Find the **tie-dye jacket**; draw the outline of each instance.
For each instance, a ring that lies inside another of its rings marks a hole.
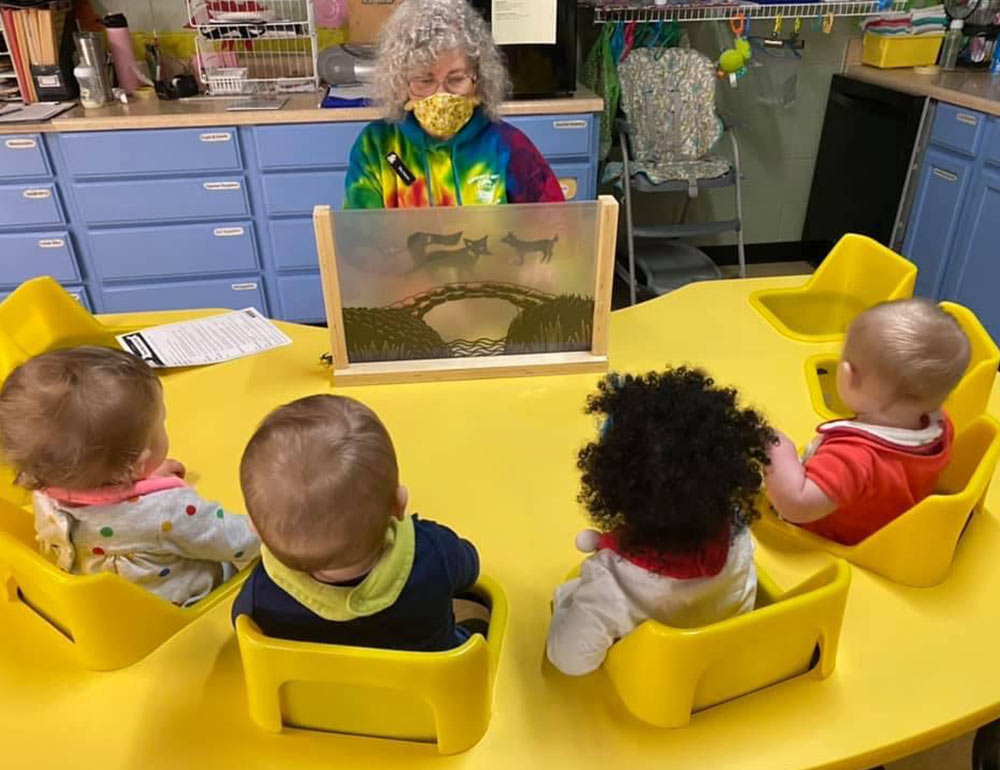
[[[508,123],[491,121],[478,107],[469,122],[451,140],[439,141],[426,134],[410,112],[402,123],[376,121],[366,127],[352,148],[346,182],[345,208],[394,208],[564,201],[560,184],[546,160],[522,132]]]

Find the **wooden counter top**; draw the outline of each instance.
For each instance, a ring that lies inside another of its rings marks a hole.
[[[367,121],[378,119],[382,113],[378,108],[321,109],[317,107],[321,97],[321,92],[289,95],[289,100],[281,110],[263,111],[225,111],[237,99],[200,97],[171,101],[162,101],[156,98],[136,99],[126,105],[112,104],[93,111],[78,106],[44,123],[0,124],[0,134],[9,134],[218,126]],[[603,99],[581,85],[573,97],[509,101],[502,106],[502,115],[515,116],[560,113],[585,113],[600,112],[603,108]]]
[[[928,75],[917,74],[912,68],[896,69],[882,69],[859,64],[847,67],[844,74],[852,78],[906,93],[929,97],[945,102],[990,114],[1000,116],[1000,77],[995,77],[986,72],[952,71]]]

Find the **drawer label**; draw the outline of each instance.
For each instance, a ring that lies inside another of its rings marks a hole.
[[[51,197],[52,193],[51,189],[37,188],[30,189],[23,190],[23,198],[38,200],[47,199]]]
[[[53,238],[55,239],[45,239],[39,240],[37,244],[39,248],[46,249],[57,249],[65,247],[65,240],[63,239]]]
[[[553,122],[553,127],[558,130],[566,130],[583,129],[587,127],[587,120],[558,120]]]
[[[200,134],[199,138],[201,142],[210,143],[223,143],[231,141],[233,135],[229,132],[212,132],[208,133],[204,133]]]
[[[976,116],[965,113],[957,113],[956,118],[959,122],[972,126],[977,125],[978,121]]]
[[[560,186],[567,201],[568,200],[572,200],[576,198],[578,191],[578,184],[576,178],[561,178],[559,180]]]
[[[216,237],[236,237],[244,235],[245,231],[243,227],[220,227],[213,230],[213,235]]]
[[[26,138],[14,138],[5,140],[5,145],[8,149],[17,150],[22,150],[33,149],[38,145],[34,139]]]
[[[258,288],[258,284],[255,282],[248,282],[244,283],[237,283],[231,284],[231,289],[235,291],[246,291],[255,290]]]
[[[210,191],[229,191],[240,190],[241,186],[240,182],[234,181],[230,181],[226,182],[207,182],[203,184],[205,190]]]

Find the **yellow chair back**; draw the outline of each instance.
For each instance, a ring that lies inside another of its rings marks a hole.
[[[861,312],[883,301],[911,297],[917,270],[912,263],[870,238],[848,233],[841,238],[807,282],[801,287],[761,290],[750,295],[750,303],[773,326],[784,336],[807,342],[835,341],[842,336],[848,324]]]
[[[935,585],[946,579],[961,534],[972,513],[981,509],[1000,454],[1000,424],[992,416],[981,414],[956,434],[952,459],[939,480],[938,492],[924,499],[914,507],[856,545],[846,546],[828,540],[782,520],[768,507],[755,525],[754,532],[762,539],[776,533],[794,539],[805,547],[823,549],[838,557],[902,584],[921,587]]]
[[[603,666],[626,707],[640,720],[659,727],[681,727],[688,723],[692,713],[811,671],[823,679],[834,671],[842,621],[850,579],[850,566],[838,559],[800,585],[783,593],[764,572],[758,568],[758,597],[756,610],[700,628],[677,629],[649,620],[611,647]]]
[[[499,584],[483,575],[473,590],[489,601],[491,612],[488,639],[476,634],[458,649],[441,652],[408,652],[282,640],[265,636],[248,616],[239,616],[236,625],[251,718],[263,730],[279,733],[283,726],[436,743],[441,754],[455,754],[471,748],[485,734],[490,720],[494,684],[507,621],[507,598]]]

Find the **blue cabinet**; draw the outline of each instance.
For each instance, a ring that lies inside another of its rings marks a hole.
[[[903,252],[919,269],[915,293],[922,296],[935,297],[939,292],[946,262],[943,258],[958,231],[962,200],[972,174],[973,161],[933,148],[927,151],[921,169],[912,211],[912,223],[907,231]]]
[[[919,269],[915,293],[939,300],[951,300],[967,306],[974,311],[994,338],[1000,340],[1000,305],[997,301],[997,288],[1000,284],[1000,118],[953,106],[938,104],[916,186],[904,247],[904,255],[916,263]]]
[[[51,274],[83,303],[99,312],[255,306],[274,317],[305,322],[325,321],[311,214],[315,204],[342,207],[349,152],[367,122],[322,122],[303,124],[69,132],[0,136],[0,298],[28,277]],[[596,197],[598,116],[591,114],[515,116],[508,120],[526,134],[550,162],[568,198],[585,199]]]

